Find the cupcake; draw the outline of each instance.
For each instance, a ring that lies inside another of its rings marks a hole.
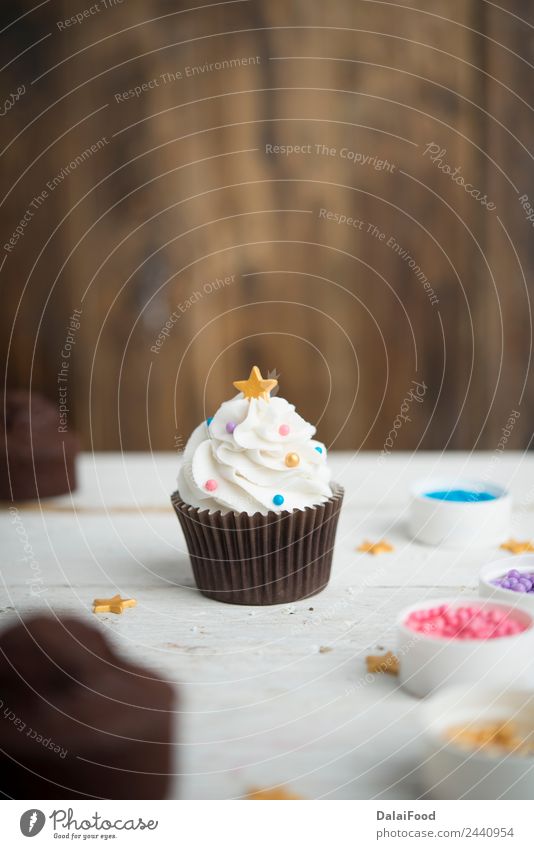
[[[178,477],[178,489],[172,496],[172,502],[183,530],[198,588],[206,597],[234,604],[262,605],[292,602],[318,593],[327,585],[330,574],[335,534],[343,496],[342,488],[330,480],[325,446],[314,439],[315,428],[304,420],[284,398],[269,396],[278,383],[273,379],[263,379],[258,368],[254,366],[248,379],[234,382],[239,394],[222,404],[214,416],[198,426],[187,443]]]
[[[78,450],[78,441],[75,435],[66,431],[66,426],[61,424],[59,412],[55,405],[37,393],[20,390],[8,390],[1,400],[0,419],[2,426],[2,440],[0,450],[0,501],[17,501],[39,499],[66,494],[76,489],[76,474],[75,461]]]

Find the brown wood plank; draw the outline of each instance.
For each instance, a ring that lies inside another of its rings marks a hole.
[[[63,0],[26,17],[10,34],[8,58],[51,31],[52,35],[6,70],[4,92],[52,67],[0,124],[3,142],[22,132],[3,159],[2,195],[26,166],[31,165],[3,208],[3,233],[10,236],[38,188],[66,168],[69,172],[49,196],[2,271],[6,307],[1,318],[4,349],[23,286],[48,236],[67,216],[36,265],[16,325],[7,378],[12,385],[26,384],[30,378],[32,344],[42,315],[32,382],[54,399],[66,326],[73,309],[83,310],[69,371],[70,422],[81,431],[85,445],[100,449],[167,449],[182,443],[196,423],[230,394],[232,379],[246,373],[251,362],[280,373],[281,389],[309,419],[320,422],[321,437],[337,448],[381,449],[414,379],[428,386],[422,404],[415,403],[395,442],[397,448],[492,447],[519,393],[529,346],[528,310],[512,249],[496,216],[512,231],[528,282],[530,275],[529,231],[515,193],[488,157],[509,173],[516,186],[533,198],[531,160],[491,116],[514,128],[527,149],[531,111],[489,78],[490,73],[529,100],[532,71],[478,33],[487,33],[526,57],[531,30],[517,19],[477,2],[382,3],[246,2],[170,15],[167,2],[126,2],[61,31],[56,23],[77,11]],[[493,212],[465,192],[439,165],[456,168],[497,206]],[[516,446],[528,443],[530,389],[514,434]],[[506,321],[504,369],[493,400],[500,359],[499,305]],[[72,170],[68,164],[100,140],[100,147]],[[301,146],[300,153],[267,152],[266,145]],[[152,350],[167,320],[172,324],[157,353]],[[23,5],[11,1],[3,14],[12,20]],[[442,152],[433,163],[426,148],[433,143]],[[341,215],[356,220],[356,226],[338,222]],[[24,125],[50,107],[27,131]]]

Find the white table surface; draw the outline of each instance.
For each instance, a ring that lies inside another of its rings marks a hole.
[[[21,508],[18,515],[35,561],[33,571],[24,559],[23,538],[6,508],[0,514],[4,547],[0,577],[0,625],[39,608],[68,611],[99,625],[123,653],[153,666],[179,689],[174,797],[215,799],[239,797],[252,788],[283,784],[305,798],[415,798],[423,793],[416,774],[421,751],[416,700],[399,690],[396,679],[382,674],[366,678],[365,655],[394,647],[394,622],[399,608],[430,596],[453,595],[476,588],[479,566],[503,553],[494,548],[469,553],[432,549],[409,541],[405,527],[409,483],[432,472],[489,477],[510,487],[514,498],[514,537],[534,537],[534,456],[510,452],[503,454],[425,453],[392,455],[380,466],[376,454],[330,454],[334,477],[347,488],[338,532],[331,583],[319,596],[290,605],[257,608],[227,605],[206,599],[196,591],[181,530],[169,503],[180,461],[173,454],[100,454],[81,457],[79,490],[73,495]],[[117,593],[136,598],[139,606],[120,615],[92,615],[92,599]],[[365,537],[376,541],[384,536],[396,547],[393,553],[373,557],[355,550]],[[38,572],[42,593],[37,597],[26,582]]]

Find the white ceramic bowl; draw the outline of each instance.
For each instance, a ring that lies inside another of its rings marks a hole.
[[[482,567],[479,574],[479,592],[482,597],[505,603],[510,605],[517,606],[529,611],[534,615],[534,594],[517,592],[496,586],[490,582],[496,578],[501,577],[512,569],[527,573],[534,572],[534,554],[529,555],[519,555],[505,556]]]
[[[442,687],[448,686],[477,684],[487,688],[515,687],[522,688],[534,685],[534,620],[532,615],[523,609],[475,597],[456,597],[424,600],[402,610],[397,621],[397,653],[400,663],[399,677],[401,685],[414,696],[423,697]],[[514,619],[528,626],[526,630],[516,635],[487,639],[471,640],[444,639],[428,636],[411,630],[405,623],[410,613],[439,606],[446,603],[454,607],[476,605],[489,609],[503,609]]]
[[[499,754],[485,750],[469,750],[446,738],[447,729],[458,726],[511,719],[525,737],[534,731],[534,692],[530,690],[483,690],[475,686],[468,689],[461,687],[446,688],[422,703],[419,712],[424,742],[424,758],[420,768],[424,792],[434,799],[534,799],[534,757],[514,754]]]
[[[411,488],[410,527],[411,534],[417,541],[432,545],[453,548],[480,547],[491,547],[502,542],[510,535],[511,498],[507,490],[496,484],[473,479],[456,479],[436,477],[417,481]],[[495,495],[493,499],[485,501],[459,502],[447,501],[428,497],[429,492],[459,489],[478,492],[483,491]]]

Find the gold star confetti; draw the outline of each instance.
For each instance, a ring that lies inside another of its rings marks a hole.
[[[303,798],[286,790],[286,788],[282,786],[278,786],[267,790],[255,789],[251,790],[246,796],[246,800],[299,800]]]
[[[500,546],[501,549],[507,550],[514,554],[518,554],[526,552],[534,552],[534,544],[530,541],[518,541],[512,538]]]
[[[388,542],[384,540],[380,540],[379,542],[373,543],[365,539],[359,547],[358,547],[357,551],[368,553],[373,555],[377,555],[383,553],[387,553],[392,551],[395,549]]]
[[[127,599],[122,599],[119,593],[108,599],[95,599],[93,602],[93,613],[109,613],[122,614],[125,609],[128,608],[135,607],[137,603],[135,599],[131,598]]]
[[[484,725],[471,725],[467,727],[458,726],[449,728],[446,733],[446,737],[452,742],[464,747],[474,750],[490,748],[495,754],[508,752],[519,755],[533,755],[534,747],[531,741],[523,736],[515,723],[508,721],[495,721]]]
[[[277,379],[263,379],[260,371],[258,367],[254,366],[251,370],[248,380],[234,381],[233,386],[244,394],[246,399],[258,398],[262,398],[267,401],[269,400],[269,394],[278,384]]]
[[[399,659],[389,650],[385,655],[369,656],[366,657],[367,671],[370,673],[386,673],[392,675],[398,675],[399,669]]]

